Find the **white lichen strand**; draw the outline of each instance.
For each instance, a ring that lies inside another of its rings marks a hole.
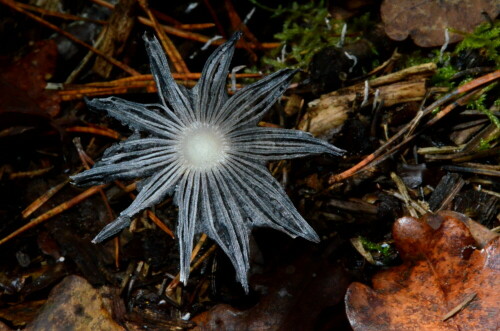
[[[340,155],[341,150],[302,131],[273,128],[256,127],[257,123],[285,91],[296,71],[287,69],[281,70],[239,90],[229,97],[226,90],[226,82],[235,44],[242,34],[236,33],[209,57],[196,86],[192,90],[176,84],[169,70],[167,60],[156,38],[144,38],[161,104],[145,105],[114,97],[87,100],[88,108],[104,112],[136,131],[129,139],[107,149],[102,158],[93,168],[71,177],[77,185],[97,185],[117,179],[141,178],[136,199],[96,236],[92,242],[101,242],[129,226],[133,217],[141,211],[160,202],[168,195],[174,194],[174,201],[179,207],[177,231],[180,255],[180,279],[186,284],[189,274],[194,235],[203,232],[218,244],[234,265],[237,277],[247,292],[248,288],[247,274],[249,267],[249,233],[254,226],[266,226],[282,231],[293,237],[300,237],[317,242],[320,238],[297,211],[281,186],[271,175],[263,163],[270,160],[288,159],[322,153]]]
[[[226,160],[229,147],[227,139],[218,127],[209,124],[196,122],[191,126],[183,130],[177,148],[179,156],[182,160],[184,166],[192,170],[201,171],[206,171],[220,165]]]

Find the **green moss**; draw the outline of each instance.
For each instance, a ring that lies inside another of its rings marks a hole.
[[[382,243],[376,243],[371,241],[364,237],[360,237],[360,240],[363,246],[367,251],[371,252],[374,257],[378,260],[386,264],[390,263],[396,256],[396,252],[394,248],[386,242]]]
[[[331,18],[324,1],[312,1],[302,4],[295,2],[286,7],[279,6],[278,8],[272,9],[262,5],[255,0],[250,1],[256,5],[267,10],[273,11],[273,17],[280,17],[284,18],[282,31],[273,36],[281,42],[281,46],[275,49],[262,59],[263,63],[272,67],[272,70],[292,67],[307,70],[309,64],[314,54],[324,47],[336,45],[339,41],[344,23],[343,21],[335,20]],[[366,26],[369,19],[369,15],[363,15],[354,22],[352,26]],[[351,42],[353,38],[346,36],[345,42]]]
[[[477,110],[481,112],[486,115],[495,126],[500,129],[500,120],[493,112],[488,106],[489,105],[495,106],[500,104],[500,98],[497,97],[492,103],[490,99],[490,94],[494,95],[498,95],[498,83],[496,82],[489,85],[482,89],[481,93],[478,97],[471,101],[467,104],[467,108]],[[486,139],[481,140],[479,148],[481,150],[485,150],[491,148],[491,143],[499,139],[500,137],[500,130],[496,130],[496,134],[492,135]]]
[[[431,79],[431,84],[435,86],[443,86],[453,88],[456,84],[455,82],[451,81],[451,79],[454,75],[458,73],[458,70],[448,62],[449,63],[438,68],[436,73]]]
[[[451,88],[462,85],[474,78],[470,76],[465,76],[461,81],[454,81],[450,80],[460,71],[453,63],[452,59],[459,56],[461,53],[472,50],[478,50],[480,54],[490,60],[495,61],[495,66],[500,69],[500,20],[496,20],[494,24],[484,23],[478,26],[472,34],[465,34],[458,31],[452,31],[450,32],[464,34],[465,38],[457,45],[453,51],[444,52],[442,55],[439,49],[432,50],[429,56],[424,56],[420,50],[414,52],[406,59],[405,66],[408,67],[429,62],[433,62],[438,64],[438,70],[431,80],[431,84],[435,86],[443,86]]]
[[[500,19],[491,24],[487,22],[478,26],[472,34],[467,34],[462,42],[458,44],[454,53],[458,53],[462,51],[473,49],[481,50],[483,55],[484,55],[489,59],[495,61],[497,69],[500,67]]]

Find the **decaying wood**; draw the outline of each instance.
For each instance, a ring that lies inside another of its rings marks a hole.
[[[299,129],[308,131],[317,136],[325,135],[341,126],[347,118],[349,113],[359,107],[365,98],[365,82],[351,86],[323,95],[319,98],[309,103],[307,112],[300,122],[298,127]],[[368,96],[368,105],[374,102],[376,91],[379,90],[377,100],[387,106],[414,101],[422,101],[426,94],[426,79],[434,74],[437,66],[433,63],[427,63],[406,69],[381,77],[369,81]]]
[[[121,0],[114,8],[114,10],[107,24],[102,31],[103,35],[102,41],[98,47],[99,50],[110,56],[115,56],[121,53],[131,31],[135,21],[135,19],[132,13],[135,7],[135,0]],[[99,57],[97,57],[92,70],[104,78],[108,78],[113,67],[113,65],[107,61]]]
[[[376,87],[393,83],[405,80],[415,79],[417,77],[428,77],[434,74],[437,68],[436,64],[432,62],[418,65],[401,70],[397,72],[376,78],[370,81],[370,87]]]
[[[482,130],[473,137],[465,144],[461,147],[457,147],[457,150],[452,150],[447,153],[443,153],[427,154],[418,152],[425,155],[426,161],[451,160],[456,163],[470,161],[475,159],[499,155],[500,151],[500,147],[494,147],[486,149],[482,149],[482,141],[490,141],[491,137],[495,137],[499,134],[500,130],[495,124],[490,124],[485,126]]]

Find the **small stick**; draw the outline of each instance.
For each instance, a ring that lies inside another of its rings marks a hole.
[[[89,127],[81,126],[75,126],[64,129],[67,132],[73,132],[88,133],[109,137],[114,139],[119,140],[121,139],[121,135],[117,132],[113,130],[106,128]]]
[[[106,21],[89,18],[81,16],[79,16],[53,11],[48,10],[38,7],[27,4],[17,2],[16,4],[21,8],[32,11],[37,12],[45,16],[50,16],[59,18],[67,20],[78,21],[85,21],[103,25],[107,24],[106,23]]]
[[[108,184],[93,186],[80,194],[69,200],[57,206],[43,214],[39,216],[7,236],[0,240],[0,245],[1,245],[13,238],[26,231],[61,213],[71,208],[82,201],[91,196],[99,192],[99,190],[107,186]]]
[[[42,18],[27,11],[17,6],[17,2],[10,0],[0,0],[0,2],[14,10],[23,14],[43,25],[53,30],[69,39],[77,44],[86,48],[93,52],[107,61],[133,76],[140,74],[137,71],[123,63],[111,57],[90,45],[73,36],[73,35],[61,29],[57,26],[53,24],[48,22]]]
[[[69,183],[69,179],[66,179],[66,180],[59,184],[51,188],[47,191],[41,196],[34,201],[27,207],[22,211],[22,218],[26,219],[27,218],[32,214],[53,196],[58,192],[68,183]]]
[[[218,245],[214,244],[191,266],[190,271],[191,272],[197,269],[201,264],[204,260],[205,260],[216,250],[217,246]],[[171,282],[167,288],[166,292],[170,292],[178,286],[180,282],[180,275],[177,275],[175,279],[171,281]]]
[[[498,79],[500,78],[500,70],[496,71],[473,80],[459,87],[442,98],[436,101],[424,109],[421,117],[416,118],[416,120],[409,123],[374,152],[366,157],[364,159],[354,166],[337,175],[332,175],[329,179],[329,185],[346,179],[352,176],[371,163],[381,155],[385,153],[385,156],[378,159],[378,163],[387,158],[391,153],[417,136],[421,131],[408,137],[403,141],[387,152],[388,147],[401,137],[406,134],[408,129],[415,126],[417,121],[421,118],[429,114],[437,108],[441,106],[457,95],[473,90],[480,86]],[[450,112],[458,105],[462,105],[472,97],[475,92],[474,90],[473,93],[469,93],[467,97],[463,97],[446,107],[427,123],[426,128],[434,124]]]
[[[79,137],[74,137],[73,141],[79,155],[81,161],[85,169],[89,170],[93,164],[92,159],[88,156],[84,150]],[[114,213],[104,192],[102,188],[98,190],[102,200],[105,205],[108,214],[109,222],[111,222],[115,217]],[[119,257],[120,247],[119,237],[114,237],[115,259],[115,265],[117,269],[120,267],[119,261]]]
[[[477,295],[476,293],[471,293],[473,294],[468,295],[462,302],[450,311],[444,316],[442,320],[443,322],[449,319],[464,309],[475,299]]]
[[[187,66],[182,57],[173,43],[162,28],[158,21],[149,8],[147,0],[138,0],[140,5],[151,21],[164,49],[171,61],[173,65],[177,72],[182,73],[188,73],[190,72]]]

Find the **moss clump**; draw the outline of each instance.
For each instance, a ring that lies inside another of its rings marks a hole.
[[[455,54],[462,51],[473,50],[480,50],[482,55],[495,62],[497,68],[500,68],[500,20],[496,20],[493,24],[488,23],[484,23],[478,26],[472,34],[467,34],[462,42],[458,44],[455,50]]]
[[[324,47],[328,46],[337,45],[340,39],[344,22],[339,20],[335,20],[331,18],[327,7],[323,1],[312,1],[302,4],[295,2],[286,7],[279,6],[277,9],[271,9],[260,4],[255,0],[250,0],[255,4],[260,7],[274,12],[273,17],[282,17],[284,18],[282,31],[273,36],[281,42],[281,46],[270,52],[270,54],[262,59],[263,63],[272,67],[273,71],[278,69],[294,67],[306,70],[314,54]],[[361,24],[369,18],[365,14],[356,24]],[[346,42],[352,41],[352,38],[346,36]]]
[[[364,237],[360,237],[361,242],[365,250],[369,251],[376,260],[386,265],[393,261],[397,255],[396,250],[392,246],[385,242],[383,243],[376,243],[371,241]]]
[[[463,40],[457,44],[454,50],[441,53],[439,49],[435,49],[430,52],[429,56],[423,56],[420,50],[414,52],[407,60],[405,64],[407,67],[428,62],[436,62],[439,66],[437,72],[431,81],[431,84],[436,86],[455,87],[463,84],[472,79],[472,76],[466,75],[460,80],[453,79],[460,71],[470,67],[466,62],[473,58],[481,58],[482,62],[487,62],[489,66],[500,68],[500,19],[492,23],[484,23],[478,26],[473,33],[467,34],[454,30],[449,32],[462,34],[465,36]]]

